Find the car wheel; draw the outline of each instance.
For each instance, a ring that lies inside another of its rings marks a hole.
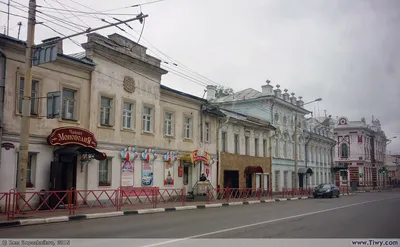
[[[338,193],[337,196],[338,199],[340,197],[340,193]]]
[[[317,196],[314,196],[314,198],[317,198]]]
[[[329,198],[333,198],[333,192],[331,192],[329,196]]]

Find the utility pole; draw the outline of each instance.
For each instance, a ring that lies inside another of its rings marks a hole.
[[[9,36],[9,30],[10,16],[10,0],[8,0],[8,4],[6,5],[8,5],[7,20],[7,36]]]
[[[20,135],[19,154],[18,167],[18,171],[17,192],[21,193],[19,202],[22,202],[22,198],[25,198],[26,186],[26,174],[28,162],[29,139],[30,127],[31,99],[32,73],[32,61],[34,41],[35,34],[36,12],[36,0],[30,0],[29,5],[27,35],[27,42],[25,62],[24,92],[22,103],[22,113]]]
[[[298,125],[297,120],[298,122],[297,112],[295,115],[295,122],[294,120],[295,127],[294,131],[295,145],[294,149],[295,155],[295,188],[297,189],[299,185],[298,180],[299,176],[298,175],[298,140],[297,135],[298,129]]]

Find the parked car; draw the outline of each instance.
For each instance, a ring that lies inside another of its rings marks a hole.
[[[325,198],[323,197],[327,197],[331,198],[335,196],[339,198],[340,196],[340,192],[339,188],[335,185],[331,184],[321,184],[314,188],[313,194],[314,198],[320,197]]]

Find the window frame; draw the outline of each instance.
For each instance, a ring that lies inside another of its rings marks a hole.
[[[349,158],[349,145],[347,143],[343,143],[341,144],[340,145],[340,157],[343,158]],[[344,156],[343,153],[343,147],[345,144],[346,148],[347,156]]]
[[[78,108],[79,98],[79,89],[74,88],[66,85],[62,85],[61,90],[61,95],[60,114],[60,118],[61,120],[72,121],[78,121],[78,116],[79,112]],[[65,88],[67,90],[73,91],[74,95],[74,107],[73,114],[72,118],[65,118],[63,114],[64,110],[64,92]]]
[[[142,107],[141,121],[142,123],[142,133],[153,134],[154,132],[155,108],[154,106],[146,104],[145,103]],[[150,130],[148,130],[144,127],[147,126],[147,121],[151,122],[150,123]],[[145,109],[150,109],[150,114],[145,113]],[[145,118],[146,116],[146,120]],[[148,117],[150,118],[147,118]]]
[[[175,121],[175,112],[169,110],[165,110],[164,113],[164,123],[163,127],[164,131],[164,136],[169,137],[174,137],[175,133],[174,129]],[[171,128],[171,132],[169,134],[168,131],[168,126],[172,127]],[[172,117],[169,119],[167,119],[167,116],[168,114]]]
[[[108,157],[104,160],[102,160],[98,162],[98,187],[111,187],[112,183],[112,163],[113,157]],[[102,172],[103,172],[106,171],[107,180],[101,180],[103,179],[101,173]],[[102,164],[104,164],[105,163],[107,167],[107,169],[101,169]]]
[[[32,76],[32,83],[35,82],[38,88],[34,96],[32,92],[34,88],[32,84],[31,87],[31,102],[30,115],[34,117],[40,117],[41,109],[41,100],[40,102],[41,88],[42,80],[41,78],[36,76]],[[15,110],[15,114],[18,115],[22,115],[22,113],[23,99],[22,101],[23,94],[21,96],[21,83],[22,77],[24,80],[24,89],[23,93],[25,91],[25,76],[21,74],[17,74],[16,83],[16,92],[15,103],[16,105]],[[33,111],[32,106],[35,103],[34,107],[36,112]]]
[[[135,130],[136,126],[136,102],[128,99],[123,98],[121,104],[121,129],[124,130]],[[125,118],[128,118],[125,115],[126,112],[130,112],[127,110],[125,110],[125,104],[127,104],[131,105],[130,115],[131,114],[130,119],[131,117],[130,122],[131,126],[130,128],[126,126],[125,125]]]
[[[204,129],[205,133],[204,134],[204,139],[205,143],[211,143],[211,123],[207,121],[205,121],[204,125]]]
[[[234,154],[239,154],[240,152],[240,138],[239,134],[236,134],[235,132],[234,137]]]
[[[193,138],[193,117],[185,114],[183,118],[183,139],[186,140],[192,140]],[[189,137],[186,136],[187,132],[187,127],[189,127]],[[186,120],[189,120],[189,123],[186,123]]]
[[[265,139],[263,139],[263,157],[267,157],[267,140]]]
[[[254,140],[255,150],[255,156],[258,157],[259,155],[259,138],[255,138]]]
[[[226,131],[222,131],[221,134],[221,138],[222,144],[221,142],[222,146],[221,144],[222,150],[220,151],[224,152],[227,152],[227,142],[228,144],[227,140],[228,138],[227,133]]]
[[[99,113],[98,117],[99,125],[102,127],[114,127],[115,123],[115,107],[116,99],[115,95],[112,95],[103,93],[99,93],[99,107],[98,105]],[[102,102],[101,102],[103,97],[106,98],[110,99],[110,117],[109,124],[103,123],[102,122],[101,116],[102,108]]]
[[[34,189],[36,185],[36,174],[37,166],[38,152],[28,152],[28,159],[26,181],[26,188],[29,189]],[[18,172],[19,162],[19,152],[17,152],[16,163],[17,164],[16,169],[16,178],[15,182],[17,187],[18,180],[19,170]],[[28,176],[28,170],[30,170],[30,176]]]

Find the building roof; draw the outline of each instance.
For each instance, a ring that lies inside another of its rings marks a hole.
[[[269,128],[273,130],[275,130],[277,129],[268,122],[269,121],[260,120],[260,119],[249,116],[242,113],[237,112],[230,110],[225,109],[221,109],[221,112],[227,116],[228,117],[244,122],[249,124],[256,125],[260,127],[264,127]]]
[[[89,59],[82,59],[66,54],[58,53],[58,56],[62,57],[75,62],[79,62],[90,66],[95,66],[95,65],[92,60],[91,62]],[[0,34],[0,39],[4,39],[10,42],[11,42],[22,45],[26,47],[26,42],[15,38],[13,37],[2,34]]]
[[[242,90],[232,94],[232,95],[225,96],[218,98],[213,101],[217,102],[238,101],[245,100],[246,100],[258,98],[262,96],[261,92],[251,88],[247,88],[247,89]]]
[[[164,85],[160,85],[160,88],[173,93],[178,94],[184,97],[186,97],[203,102],[203,103],[207,103],[207,100],[190,94],[185,93],[181,91],[174,89],[171,88]]]

